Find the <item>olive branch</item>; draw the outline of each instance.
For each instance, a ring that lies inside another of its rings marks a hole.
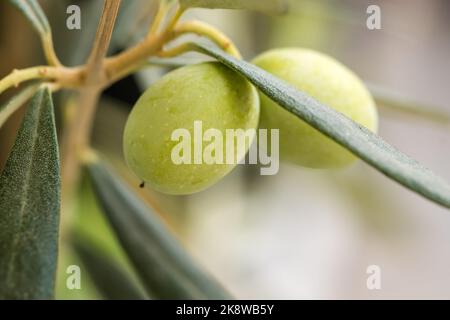
[[[68,190],[62,195],[70,195],[77,179],[79,166],[84,152],[89,152],[89,139],[93,117],[100,93],[105,88],[134,72],[138,71],[152,57],[174,57],[195,49],[189,44],[184,44],[168,49],[164,48],[171,42],[187,34],[193,34],[210,39],[226,52],[236,57],[241,58],[239,51],[230,39],[215,27],[200,21],[178,22],[187,8],[183,7],[176,1],[160,1],[159,9],[146,37],[138,44],[115,56],[106,57],[115,22],[119,11],[121,0],[105,0],[95,40],[88,61],[84,65],[73,67],[63,66],[55,54],[51,32],[47,32],[49,27],[38,29],[38,31],[45,30],[42,41],[48,65],[13,71],[0,81],[0,95],[9,88],[16,87],[25,82],[33,80],[39,80],[52,86],[54,92],[63,89],[75,90],[79,92],[78,103],[80,107],[71,119],[68,119],[67,128],[62,139],[63,153],[62,157],[63,169],[63,190]],[[163,20],[169,20],[167,25],[163,25]]]
[[[36,0],[10,0],[27,18],[39,35],[47,64],[13,71],[0,81],[0,94],[8,90],[31,83],[0,108],[0,126],[27,101],[31,99],[30,106],[0,180],[0,254],[6,255],[0,258],[0,298],[47,298],[52,296],[56,266],[61,192],[64,206],[70,208],[74,189],[78,185],[81,166],[86,169],[95,194],[113,229],[149,293],[157,293],[156,298],[229,298],[228,293],[197,266],[185,252],[159,219],[158,214],[150,209],[116,177],[106,169],[90,145],[90,137],[95,113],[101,93],[110,85],[147,66],[150,58],[173,58],[188,52],[197,52],[208,55],[243,76],[262,92],[281,106],[342,146],[391,179],[443,207],[450,208],[450,187],[448,183],[416,161],[397,150],[378,136],[348,118],[261,69],[241,59],[241,54],[231,39],[215,27],[200,21],[182,22],[180,18],[190,7],[246,9],[253,9],[273,12],[285,10],[284,0],[229,0],[225,1],[199,0],[160,0],[158,10],[144,38],[137,44],[116,55],[106,56],[122,0],[104,0],[102,12],[90,54],[84,64],[73,67],[65,66],[55,53],[51,29],[46,17]],[[61,143],[62,151],[60,161],[51,93],[64,89],[76,92],[75,111],[66,115]],[[99,259],[85,244],[76,242],[74,246],[87,265],[100,264],[125,284],[122,271],[106,260]],[[203,45],[193,42],[173,43],[186,35],[196,35],[210,40],[215,45]],[[66,229],[71,225],[71,215],[63,214],[61,226],[61,237],[66,240],[72,236]],[[405,109],[403,104],[384,96],[377,100]],[[130,285],[127,294],[134,297],[146,296]],[[48,271],[49,276],[38,277],[31,272],[33,268]],[[38,246],[38,255],[32,250],[33,246]],[[118,291],[119,296],[123,295],[122,286]],[[427,112],[428,118],[434,118]]]

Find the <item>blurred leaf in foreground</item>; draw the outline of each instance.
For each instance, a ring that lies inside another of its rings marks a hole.
[[[193,44],[198,50],[216,59],[247,78],[264,94],[284,108],[322,133],[335,141],[376,169],[390,178],[430,200],[445,207],[450,209],[450,186],[446,181],[418,162],[404,154],[386,142],[379,136],[333,109],[323,104],[269,73],[247,62],[239,60],[214,47],[206,45]]]
[[[226,299],[230,297],[217,282],[200,269],[174,238],[156,215],[138,199],[136,195],[132,192],[116,177],[109,172],[100,163],[90,163],[87,168],[93,183],[95,192],[122,246],[135,267],[151,297],[158,299]]]

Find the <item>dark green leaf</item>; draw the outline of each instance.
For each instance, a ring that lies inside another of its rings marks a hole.
[[[50,32],[50,27],[48,21],[37,0],[9,0],[11,3],[13,5],[21,11],[22,13],[29,21],[38,33],[42,35],[46,34]]]
[[[180,0],[181,6],[186,8],[195,7],[199,8],[220,9],[245,9],[261,11],[267,13],[273,13],[278,14],[286,12],[288,8],[288,2],[285,0],[223,0]]]
[[[0,299],[45,299],[53,297],[57,256],[58,233],[60,202],[60,176],[58,150],[52,100],[48,89],[41,89],[34,96],[29,106],[15,143],[0,179]]]
[[[90,242],[83,240],[77,235],[73,243],[75,251],[80,258],[97,288],[104,297],[109,300],[141,300],[145,299],[145,295],[136,286],[133,281],[121,267],[112,259],[101,252],[102,250],[97,246],[95,246]]]
[[[39,85],[33,85],[24,89],[19,93],[12,98],[7,102],[4,105],[0,106],[0,129],[2,126],[13,113],[17,110],[25,103],[35,94],[39,87]]]
[[[119,239],[125,251],[135,267],[151,297],[159,299],[220,299],[229,298],[228,294],[211,278],[199,268],[170,233],[155,213],[146,206],[116,177],[111,174],[100,164],[89,164],[88,169],[98,199]]]
[[[450,208],[450,187],[447,182],[433,173],[415,160],[405,155],[387,143],[380,137],[338,112],[324,105],[267,72],[247,62],[239,60],[214,47],[203,45],[197,45],[199,50],[215,58],[247,78],[265,94],[280,105],[344,147],[387,176],[408,188],[441,205]]]

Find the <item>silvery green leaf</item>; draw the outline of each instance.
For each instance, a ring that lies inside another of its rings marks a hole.
[[[48,299],[53,297],[58,247],[58,236],[60,201],[60,173],[58,149],[52,99],[48,89],[40,89],[34,96],[29,106],[16,140],[0,178],[0,299]]]
[[[445,207],[450,208],[450,185],[443,179],[436,175],[429,169],[410,157],[402,153],[385,141],[379,136],[340,113],[316,100],[269,73],[247,62],[239,60],[214,47],[205,45],[197,45],[200,51],[213,57],[245,77],[250,81],[262,92],[281,106],[344,147],[386,176],[430,200]]]

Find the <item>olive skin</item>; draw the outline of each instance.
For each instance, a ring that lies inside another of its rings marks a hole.
[[[220,180],[236,166],[237,162],[233,164],[208,164],[204,162],[200,164],[175,164],[172,158],[172,152],[179,141],[173,141],[172,133],[178,129],[187,129],[194,140],[194,123],[200,121],[204,132],[210,129],[216,129],[223,133],[224,138],[226,129],[256,129],[259,122],[259,96],[257,91],[247,80],[221,64],[216,62],[209,62],[182,67],[164,76],[154,84],[139,98],[128,119],[125,127],[123,143],[124,153],[127,164],[137,176],[158,191],[169,194],[180,195],[190,194],[201,191],[211,186]],[[202,141],[203,149],[211,142]]]
[[[284,49],[275,49],[262,54],[253,60],[254,64],[285,81],[324,104],[338,111],[372,131],[376,133],[378,125],[378,115],[373,98],[361,80],[349,69],[334,59],[324,54],[312,50],[297,48],[286,48]],[[348,151],[299,118],[283,108],[261,93],[261,117],[260,124],[261,128],[280,130],[280,159],[302,166],[312,168],[338,168],[346,166],[355,161],[356,157]]]

